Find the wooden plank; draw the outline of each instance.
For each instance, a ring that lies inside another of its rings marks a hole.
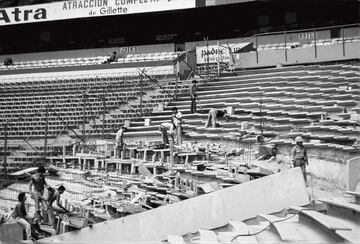
[[[304,241],[303,237],[301,237],[297,231],[297,229],[289,222],[282,222],[280,221],[285,221],[289,217],[282,218],[272,215],[260,214],[259,216],[265,219],[271,223],[271,224],[276,230],[280,236],[283,241]]]

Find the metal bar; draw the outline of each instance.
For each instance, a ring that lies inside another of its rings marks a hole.
[[[207,81],[207,79],[203,77],[200,73],[197,73],[195,69],[192,67],[191,66],[189,63],[185,61],[185,59],[181,60],[184,64],[190,68],[192,72],[197,74],[202,80]],[[178,54],[178,59],[180,59],[180,57]]]
[[[143,114],[143,83],[142,85],[143,81],[142,83],[143,79],[143,75],[141,73],[140,78],[139,84],[140,86],[140,115],[142,118]]]
[[[64,120],[54,109],[49,106],[47,107],[64,123],[67,127],[69,129],[82,141],[85,139],[81,137],[71,128],[71,125],[70,127],[66,121],[64,121]],[[43,100],[41,100],[44,104],[49,105]],[[44,105],[41,106],[45,107]]]
[[[102,127],[102,138],[105,139],[105,120],[106,104],[106,97],[107,96],[103,95],[102,100],[103,106]]]
[[[217,47],[218,51],[217,60],[217,76],[220,77],[220,48],[219,41],[217,41]],[[229,58],[232,59],[231,48],[229,48]],[[229,62],[230,64],[230,61]]]
[[[287,48],[287,35],[285,31],[284,33],[284,37],[285,51],[285,62],[287,62],[287,55],[288,57]]]
[[[159,84],[158,83],[156,79],[154,79],[147,74],[146,73],[144,70],[141,70],[139,69],[143,75],[145,75],[148,79],[154,83],[169,95],[174,99],[177,99],[171,94]]]
[[[26,142],[36,153],[40,155],[39,151],[36,150],[26,139],[22,138],[22,140]],[[2,114],[0,114],[8,124],[9,126],[9,122],[7,118]],[[10,127],[11,128],[12,128],[11,124]]]
[[[317,43],[316,32],[314,29],[314,44],[315,54],[315,58],[317,58]]]
[[[4,157],[3,161],[4,159],[3,165],[4,169],[4,173],[6,176],[7,172],[7,142],[8,138],[7,137],[8,127],[8,123],[9,122],[5,121],[4,132]]]
[[[86,116],[85,118],[86,114],[85,116],[86,110],[86,95],[84,92],[83,97],[83,117],[82,132],[82,136],[84,137],[83,141],[85,138],[85,128]]]
[[[47,157],[47,147],[48,131],[48,106],[49,105],[45,106],[45,131],[44,146],[44,159],[48,158]]]
[[[258,35],[255,35],[255,39],[256,51],[256,62],[258,65],[259,61],[258,48]]]
[[[345,56],[346,52],[345,54],[345,42],[344,31],[344,27],[341,28],[342,43],[343,52],[343,56]]]

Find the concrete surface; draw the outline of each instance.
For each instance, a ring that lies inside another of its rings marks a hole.
[[[24,235],[24,231],[23,227],[19,224],[13,221],[11,221],[0,225],[0,241],[3,242],[7,243],[12,242],[19,242],[23,240]]]
[[[358,183],[360,186],[360,157],[356,157],[352,159],[351,159],[346,162],[347,167],[346,184],[346,190],[349,191],[356,191],[357,185]]]
[[[165,240],[168,234],[177,235],[182,235],[191,232],[195,232],[199,229],[211,229],[226,225],[229,221],[234,220],[240,221],[254,217],[261,213],[266,214],[277,212],[289,206],[303,206],[309,204],[309,198],[300,169],[296,168],[231,187],[218,191],[173,204],[160,207],[156,209],[118,219],[97,224],[92,227],[88,227],[79,231],[71,232],[44,239],[38,242],[44,243],[55,242],[90,243],[107,243],[143,241],[158,241]]]

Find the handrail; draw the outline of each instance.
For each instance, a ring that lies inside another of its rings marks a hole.
[[[291,33],[295,33],[307,31],[311,31],[324,30],[333,28],[348,27],[359,26],[360,28],[360,23],[353,23],[355,24],[338,25],[323,27],[310,28],[295,30],[291,30],[285,31],[287,30],[282,31],[270,32],[256,34],[253,36],[260,36],[269,35],[278,34]]]
[[[247,41],[253,38],[264,36],[273,35],[295,33],[300,33],[308,31],[312,31],[312,32],[320,30],[325,30],[335,28],[354,27],[360,27],[360,23],[352,23],[354,24],[336,25],[324,27],[310,28],[301,29],[297,30],[287,30],[271,32],[259,33],[253,34],[253,35],[249,37],[244,37],[230,38],[228,39],[242,39],[239,42],[233,43],[234,44],[229,46],[231,47],[236,46],[236,45]],[[221,43],[220,46],[222,46]],[[243,39],[240,38],[245,38]],[[214,41],[216,40],[211,40]]]

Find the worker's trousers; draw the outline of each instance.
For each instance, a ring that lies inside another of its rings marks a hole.
[[[302,159],[295,159],[294,162],[294,167],[300,167],[302,171],[305,182],[306,184],[307,182],[306,166],[306,162]]]

